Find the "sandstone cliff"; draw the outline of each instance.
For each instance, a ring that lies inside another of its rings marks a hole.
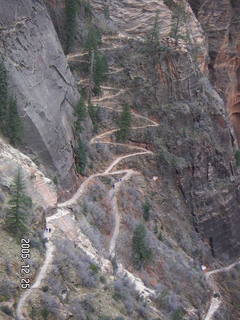
[[[0,43],[0,49],[1,55],[5,57],[5,62],[8,73],[9,82],[13,93],[16,97],[19,111],[23,120],[24,128],[24,140],[27,147],[27,152],[31,152],[36,159],[44,164],[45,168],[50,175],[59,177],[61,182],[68,188],[72,187],[74,179],[74,167],[72,146],[74,143],[72,130],[73,108],[79,98],[79,94],[75,86],[74,81],[68,66],[56,33],[45,6],[42,1],[1,1],[1,9],[0,22],[1,26]]]
[[[26,156],[2,141],[0,151],[0,201],[5,209],[10,192],[9,185],[19,164],[23,168],[28,193],[34,200],[33,231],[40,245],[33,249],[34,260],[31,278],[32,287],[28,292],[19,289],[17,245],[11,238],[8,255],[7,233],[3,229],[4,209],[1,214],[0,219],[4,248],[1,263],[7,275],[5,280],[0,272],[0,317],[7,320],[9,315],[21,319],[48,320],[140,320],[200,320],[237,320],[238,315],[236,291],[238,286],[228,280],[227,275],[237,277],[240,250],[239,219],[239,174],[235,159],[237,148],[238,127],[236,122],[238,89],[238,44],[237,35],[239,24],[234,20],[239,8],[237,1],[209,1],[180,1],[184,8],[184,21],[180,27],[181,35],[177,42],[171,33],[176,1],[131,0],[115,1],[94,0],[78,2],[80,6],[76,16],[76,32],[71,50],[66,57],[63,53],[66,39],[65,1],[59,0],[4,2],[3,8],[0,50],[4,56],[12,92],[16,95],[25,130],[25,147],[22,151],[39,157],[39,168]],[[92,128],[88,117],[84,120],[81,135],[87,143],[87,165],[84,178],[76,192],[69,195],[65,202],[58,201],[54,185],[38,168],[52,176],[60,176],[64,191],[74,189],[75,183],[73,147],[74,143],[72,110],[79,97],[78,90],[84,92],[89,84],[89,57],[83,45],[91,23],[102,32],[102,42],[98,50],[106,57],[109,67],[107,77],[101,87],[102,93],[91,98],[96,110]],[[126,141],[118,141],[117,137],[122,106],[130,105],[131,115],[131,127]],[[160,43],[156,46],[149,42],[149,35],[156,25],[157,12]],[[136,253],[136,230],[141,232],[137,237],[140,242],[141,254]],[[49,239],[43,240],[44,224],[53,231],[44,235]],[[139,266],[135,260],[140,256],[145,261]]]

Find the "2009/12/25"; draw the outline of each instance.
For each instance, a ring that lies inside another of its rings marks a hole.
[[[26,259],[30,259],[30,240],[28,239],[21,239],[21,258],[23,262]],[[30,280],[31,279],[22,277],[21,280],[21,288],[24,289],[30,288]],[[21,266],[21,275],[24,274],[29,274],[30,272],[30,266],[29,264],[25,264]]]

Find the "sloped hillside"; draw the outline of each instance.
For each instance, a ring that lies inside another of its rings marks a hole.
[[[10,146],[7,138],[1,138],[0,155],[0,184],[2,252],[0,279],[0,319],[37,320],[140,320],[210,320],[237,319],[238,312],[236,290],[240,287],[228,279],[237,277],[239,262],[239,187],[238,132],[232,124],[228,111],[228,96],[219,92],[218,82],[214,81],[214,74],[220,72],[215,60],[214,71],[211,53],[214,46],[208,33],[205,18],[219,17],[216,4],[210,6],[212,14],[202,2],[163,0],[131,0],[115,1],[91,0],[67,1],[60,0],[32,1],[26,2],[4,3],[0,17],[1,25],[0,48],[8,74],[9,90],[15,95],[24,130],[24,139],[18,150]],[[11,184],[19,167],[22,168],[27,195],[32,198],[31,223],[28,233],[31,240],[30,275],[31,285],[29,289],[20,289],[19,256],[20,245],[4,226],[12,193]],[[230,72],[229,79],[234,80]]]

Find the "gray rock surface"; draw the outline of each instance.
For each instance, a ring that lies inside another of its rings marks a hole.
[[[79,94],[75,86],[74,80],[68,66],[61,46],[49,15],[43,2],[30,0],[24,1],[15,0],[11,1],[1,0],[0,24],[1,26],[0,41],[0,52],[4,57],[9,79],[9,84],[17,100],[19,111],[23,120],[24,128],[24,139],[31,152],[44,164],[50,174],[58,175],[61,181],[67,188],[72,183],[74,174],[73,171],[73,154],[71,144],[73,140],[72,125],[73,121],[72,108],[79,99]]]

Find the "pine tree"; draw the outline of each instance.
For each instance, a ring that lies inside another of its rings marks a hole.
[[[6,122],[6,127],[5,132],[6,130],[6,135],[9,139],[11,145],[15,146],[20,142],[21,142],[22,129],[22,125],[20,117],[18,113],[17,107],[16,100],[12,98],[11,97],[9,103],[8,108]]]
[[[181,27],[185,25],[186,24],[187,14],[185,6],[183,3],[175,3],[175,4],[172,10],[173,11],[173,15],[172,17],[173,21],[171,29],[170,36],[175,39],[175,44],[177,47],[179,39],[184,39],[184,37],[181,33]]]
[[[155,45],[153,46],[155,47],[159,47],[160,43],[160,34],[159,29],[160,31],[159,15],[159,11],[157,11],[157,14],[156,12],[153,28],[150,34],[150,40],[151,44]]]
[[[86,107],[84,101],[82,97],[81,97],[75,109],[74,116],[75,114],[76,119],[74,125],[75,125],[75,129],[77,133],[80,133],[82,128],[81,129],[81,124],[85,119],[87,115]]]
[[[15,235],[15,236],[20,237],[27,232],[28,228],[27,224],[28,222],[29,210],[31,206],[31,199],[25,195],[25,186],[24,182],[20,168],[18,170],[13,182],[11,189],[11,197],[8,203],[8,206],[6,214],[5,225],[8,231]]]
[[[104,14],[104,17],[107,19],[111,18],[110,17],[109,5],[105,5],[104,8],[104,12],[103,10]]]
[[[93,77],[94,87],[93,91],[95,95],[99,95],[101,92],[101,87],[100,87],[102,83],[106,78],[106,74],[108,71],[108,66],[106,57],[97,53],[95,56],[95,61],[94,66]]]
[[[92,121],[93,125],[93,131],[96,132],[98,127],[99,115],[99,106],[97,105],[90,104],[89,103],[88,108],[89,115]]]
[[[92,104],[91,103],[92,92],[95,86],[94,85],[94,78],[93,80],[94,72],[94,68],[96,52],[98,47],[101,43],[101,34],[97,28],[93,25],[91,24],[88,29],[88,33],[84,46],[87,51],[88,51],[89,55],[89,78],[88,97],[88,104]]]
[[[93,25],[91,23],[88,28],[88,32],[87,37],[85,41],[84,48],[89,52],[90,56],[92,51],[96,51],[99,46],[101,43],[101,34],[99,30]]]
[[[2,60],[1,58],[0,60],[0,129],[4,134],[5,125],[5,121],[7,110],[8,93],[7,84],[7,74],[6,69]]]
[[[122,142],[126,141],[129,135],[131,123],[131,116],[130,107],[128,104],[124,104],[123,107],[119,122],[119,130],[117,133],[117,140]]]
[[[240,150],[237,150],[235,153],[236,166],[239,167],[240,167]]]
[[[74,42],[74,38],[76,34],[76,27],[77,9],[78,9],[77,5],[78,1],[76,0],[65,0],[65,4],[66,24],[66,51],[68,54],[71,49]]]
[[[84,170],[86,166],[87,160],[86,148],[82,141],[80,140],[79,139],[79,144],[77,149],[76,152],[76,167],[78,172],[82,175],[84,174]]]
[[[144,221],[148,221],[150,217],[150,214],[151,206],[148,200],[145,200],[144,204],[143,205],[143,218],[146,220]]]
[[[133,257],[133,261],[136,267],[139,269],[141,268],[151,260],[152,256],[152,252],[151,248],[149,248],[146,242],[146,229],[144,225],[140,224],[135,228],[132,241]]]

